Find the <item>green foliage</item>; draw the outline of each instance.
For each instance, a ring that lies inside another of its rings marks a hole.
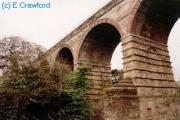
[[[62,109],[61,113],[63,120],[86,120],[90,119],[90,113],[91,109],[89,104],[85,98],[86,91],[90,86],[90,82],[86,77],[87,74],[89,74],[90,69],[84,66],[67,75],[64,82],[64,87],[63,89],[64,91],[62,95],[63,100],[62,103]]]
[[[80,68],[73,72],[72,72],[65,77],[65,74],[67,74],[66,68],[59,65],[55,65],[54,69],[50,70],[47,60],[42,60],[39,66],[28,64],[24,65],[19,63],[19,59],[21,58],[18,53],[13,53],[9,58],[8,71],[0,78],[3,82],[2,88],[0,90],[0,118],[3,118],[3,120],[63,120],[88,120],[90,113],[90,106],[85,98],[85,94],[87,89],[90,84],[86,77],[89,71],[89,68],[85,67]]]
[[[19,67],[26,65],[33,61],[33,60],[38,58],[38,56],[42,54],[44,50],[43,48],[39,46],[32,43],[28,42],[22,38],[21,37],[13,36],[11,37],[6,37],[1,40],[0,41],[0,70],[2,71],[2,75],[3,74],[9,71],[9,67],[10,63],[14,60],[16,61],[18,59],[16,66]]]
[[[66,78],[64,80],[64,89],[67,90],[82,90],[84,92],[89,86],[90,88],[90,82],[87,78],[87,76],[90,72],[90,68],[87,66],[82,66],[73,72],[69,74],[67,74]]]
[[[3,86],[1,89],[1,96],[2,98],[0,102],[0,118],[13,120],[15,119],[20,120],[18,119],[27,120],[25,119],[36,120],[36,119],[43,120],[53,118],[53,119],[57,118],[60,108],[60,93],[57,78],[55,81],[54,79],[55,73],[50,73],[49,67],[46,61],[44,64],[44,60],[42,63],[38,68],[33,65],[23,66],[19,67],[18,65],[16,66],[13,65],[18,63],[18,59],[14,59],[9,66],[9,68],[8,72],[4,75],[3,76]]]

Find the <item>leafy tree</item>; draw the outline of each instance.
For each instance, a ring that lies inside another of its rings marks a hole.
[[[28,60],[28,57],[24,57],[22,52],[17,51],[13,51],[5,56],[6,70],[0,80],[4,82],[3,83],[0,89],[0,118],[3,118],[5,120],[49,120],[88,120],[90,115],[90,106],[85,98],[86,89],[87,91],[90,82],[86,78],[86,76],[90,70],[86,67],[82,67],[67,75],[67,71],[65,67],[60,65],[56,63],[55,67],[50,71],[50,68],[46,60],[41,59],[39,67],[31,63],[32,60]]]
[[[39,67],[35,67],[34,65],[23,66],[19,67],[17,64],[19,56],[17,57],[13,57],[14,59],[9,66],[8,71],[2,78],[3,78],[3,84],[1,90],[1,95],[3,95],[0,104],[1,102],[0,112],[1,110],[0,118],[11,119],[31,119],[33,120],[38,119],[43,120],[52,118],[56,118],[58,115],[59,108],[60,104],[60,90],[58,84],[59,81],[53,79],[56,74],[54,73],[50,73],[49,67],[45,61],[41,62],[40,66]]]
[[[8,61],[10,60],[17,59],[13,57],[19,57],[17,64],[19,65],[19,67],[22,65],[28,64],[38,57],[41,54],[46,50],[39,46],[24,40],[23,38],[15,36],[11,37],[3,38],[4,39],[0,40],[0,69],[2,73],[4,73],[9,70],[8,69],[9,64],[13,61]]]
[[[91,83],[86,77],[87,74],[89,74],[90,68],[86,67],[87,66],[82,66],[82,67],[71,73],[67,75],[65,79],[64,78],[63,87],[64,85],[62,96],[62,109],[61,113],[63,120],[88,120],[90,119],[90,115],[91,109],[90,105],[87,101],[85,97],[87,89],[90,87]]]

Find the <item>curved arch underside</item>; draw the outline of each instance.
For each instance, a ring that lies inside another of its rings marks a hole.
[[[156,41],[166,44],[170,32],[173,26],[177,20],[180,16],[180,1],[178,0],[144,0],[141,4],[136,14],[133,25],[132,32],[140,35],[144,37],[149,38]]]
[[[111,79],[112,79],[110,62],[111,62],[112,55],[115,49],[119,43],[121,37],[118,30],[112,25],[108,23],[102,23],[92,28],[86,36],[81,45],[80,51],[79,54],[79,58],[82,64],[89,64],[87,65],[91,66],[91,76],[88,77],[90,78],[88,79],[93,80],[93,87],[94,92],[90,93],[94,95],[93,99],[99,99],[99,95],[102,95],[102,89],[98,89],[101,88],[106,87],[110,85],[111,83]]]
[[[57,58],[56,57],[56,62],[62,67],[65,69],[67,69],[68,72],[72,71],[74,68],[74,60],[71,50],[68,48],[62,48],[59,52]]]
[[[112,55],[117,45],[119,44],[120,40],[120,35],[118,31],[114,26],[107,23],[103,23],[96,26],[92,29],[90,31],[85,38],[82,44],[80,51],[80,59],[83,60],[87,60],[93,62],[98,62],[105,63],[109,64],[111,60]]]

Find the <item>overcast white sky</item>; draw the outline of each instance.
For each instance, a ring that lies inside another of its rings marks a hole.
[[[49,48],[56,44],[57,42],[83,22],[93,14],[99,9],[109,2],[111,0],[50,0],[52,5],[50,9],[14,9],[3,11],[0,8],[0,38],[11,36],[19,36],[24,38],[30,41],[40,45],[46,48]],[[169,49],[171,53],[171,60],[173,63],[173,70],[175,74],[175,79],[180,79],[180,19],[173,29],[169,38]],[[122,68],[122,63],[121,59],[122,57],[121,50],[119,45],[115,51],[112,61],[112,68]],[[25,1],[33,3],[37,1],[37,0],[16,0],[19,1]],[[40,2],[46,2],[49,0],[38,0]],[[1,2],[5,0],[0,0]]]

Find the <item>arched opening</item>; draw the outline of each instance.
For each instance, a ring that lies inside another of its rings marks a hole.
[[[172,67],[170,59],[169,52],[167,45],[169,36],[172,29],[174,25],[180,16],[180,1],[178,0],[143,0],[140,5],[136,13],[132,26],[131,32],[143,37],[144,37],[142,42],[147,43],[148,40],[152,41],[147,44],[146,44],[145,51],[140,57],[141,60],[146,59],[146,61],[149,65],[145,64],[147,63],[142,63],[147,66],[151,65],[151,70],[150,67],[142,67],[143,70],[138,70],[142,72],[143,71],[149,71],[147,75],[145,77],[150,80],[157,81],[156,79],[160,80],[164,80],[164,83],[167,82],[166,84],[170,86],[167,81],[171,81],[173,84],[174,80],[174,75],[172,71]],[[163,84],[159,84],[160,87]]]
[[[56,61],[64,70],[65,68],[67,72],[69,72],[73,70],[74,68],[74,61],[72,53],[70,49],[66,47],[64,48],[62,48],[59,52],[57,56]]]
[[[81,50],[80,57],[81,59],[86,60],[93,62],[96,62],[108,64],[110,63],[113,52],[117,45],[119,44],[120,40],[120,35],[116,28],[113,26],[107,23],[103,23],[101,24],[96,26],[88,33],[83,42]]]
[[[111,61],[113,53],[115,49],[118,45],[120,43],[120,39],[121,37],[118,30],[112,25],[108,23],[103,23],[101,24],[100,24],[91,29],[90,31],[85,38],[82,44],[79,55],[80,60],[91,65],[92,67],[92,79],[96,79],[98,81],[108,80],[108,81],[112,80],[111,71]]]
[[[133,23],[133,27],[132,32],[144,37],[149,38],[152,40],[154,40],[162,43],[167,44],[169,34],[176,21],[177,21],[180,16],[180,1],[178,0],[144,0],[141,4],[137,12]]]
[[[123,44],[119,43],[114,51],[114,52],[111,59],[111,65],[112,79],[113,84],[115,84],[124,79],[123,70],[123,62],[122,58],[123,58],[122,50],[122,46],[121,45]]]
[[[176,22],[180,16],[180,0],[142,0],[139,7],[136,7],[137,12],[136,12],[132,26],[131,32],[136,34],[133,36],[134,44],[136,44],[134,51],[136,52],[133,57],[136,61],[134,63],[134,76],[135,80],[133,81],[137,87],[139,97],[140,96],[149,96],[146,101],[145,99],[143,100],[147,102],[141,103],[140,101],[140,106],[144,106],[141,109],[142,111],[147,110],[146,112],[140,112],[141,119],[156,119],[152,118],[153,114],[151,116],[151,107],[148,108],[147,105],[149,105],[149,101],[148,99],[152,96],[158,96],[156,99],[152,97],[151,101],[155,103],[159,97],[159,98],[165,94],[168,96],[176,93],[176,83],[174,80],[174,76],[172,70],[169,53],[167,45],[170,32]],[[162,111],[162,108],[155,108],[152,104],[154,111]],[[170,116],[170,114],[167,119],[172,119]],[[158,114],[155,116],[159,116]]]

